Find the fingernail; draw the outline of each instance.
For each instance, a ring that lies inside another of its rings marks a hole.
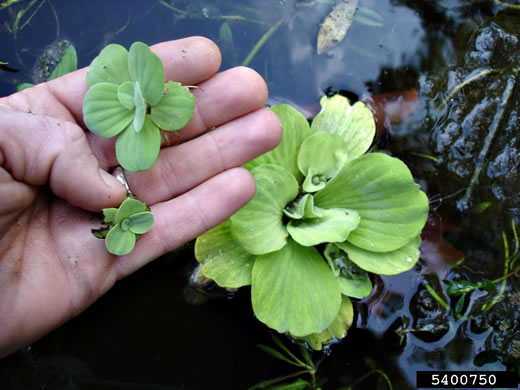
[[[115,189],[119,190],[125,187],[124,186],[119,180],[118,180],[113,176],[104,170],[103,169],[99,169],[99,173],[102,179],[107,186],[113,189]]]

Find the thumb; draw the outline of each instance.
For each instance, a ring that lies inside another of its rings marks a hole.
[[[98,161],[91,150],[84,131],[76,124],[49,117],[14,111],[0,107],[3,119],[0,125],[0,146],[3,153],[3,167],[12,175],[15,180],[34,186],[49,184],[52,191],[59,197],[63,198],[71,204],[92,211],[98,211],[106,207],[118,206],[126,195],[126,189],[123,184],[107,172],[100,168]]]

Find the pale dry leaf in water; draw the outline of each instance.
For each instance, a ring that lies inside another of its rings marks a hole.
[[[351,25],[357,8],[358,0],[340,0],[335,6],[322,23],[318,34],[317,43],[317,53],[319,55],[329,50],[342,41]]]

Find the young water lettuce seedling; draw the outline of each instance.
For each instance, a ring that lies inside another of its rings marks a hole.
[[[245,165],[255,177],[257,188],[254,198],[228,220],[198,238],[195,247],[196,258],[202,265],[201,272],[221,286],[235,288],[251,284],[252,305],[256,317],[273,329],[306,340],[314,349],[321,349],[322,344],[344,337],[352,321],[350,297],[363,298],[370,294],[372,287],[368,272],[390,275],[408,271],[419,259],[420,233],[428,215],[428,199],[413,180],[412,175],[404,163],[383,153],[366,153],[373,141],[375,125],[372,113],[361,101],[352,106],[345,97],[335,96],[321,100],[322,109],[310,126],[303,115],[286,104],[272,108],[283,124],[284,133],[280,146]]]
[[[87,73],[87,84],[89,88],[83,102],[83,112],[85,125],[95,134],[101,137],[116,137],[116,157],[122,168],[133,172],[150,169],[158,158],[161,145],[161,130],[173,131],[183,128],[193,117],[195,102],[194,97],[187,88],[176,82],[165,82],[165,71],[161,61],[143,42],[134,42],[128,51],[118,44],[111,44],[104,48],[92,62]],[[106,250],[115,255],[125,255],[133,250],[137,237],[151,229],[153,222],[153,216],[146,204],[134,198],[129,190],[129,195],[119,208],[110,208],[102,210],[107,227],[92,231],[97,238],[105,238]],[[123,174],[119,177],[129,189]]]
[[[183,128],[192,119],[195,103],[194,97],[187,88],[176,82],[165,82],[165,75],[162,61],[143,42],[134,42],[128,51],[118,44],[111,44],[105,47],[90,65],[87,76],[88,91],[83,102],[84,121],[89,130],[101,137],[112,137],[117,135],[116,148],[116,155],[121,167],[133,172],[149,169],[157,159],[161,144],[161,130],[174,131]]]
[[[153,215],[145,203],[129,197],[123,202],[119,208],[109,208],[103,209],[104,221],[108,226],[105,241],[106,247],[109,252],[115,255],[125,255],[129,253],[133,250],[137,238],[151,229],[154,220]]]

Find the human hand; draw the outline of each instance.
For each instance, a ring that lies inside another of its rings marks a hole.
[[[281,137],[281,127],[276,115],[263,107],[267,97],[267,88],[261,77],[251,69],[236,68],[216,74],[221,60],[218,48],[205,38],[195,37],[159,44],[152,47],[165,66],[166,79],[200,87],[191,91],[196,97],[195,115],[186,128],[170,134],[155,165],[148,171],[126,174],[129,185],[136,197],[150,205],[155,221],[151,230],[139,238],[133,251],[125,256],[117,257],[107,253],[104,242],[91,235],[91,229],[100,227],[99,211],[103,208],[119,206],[126,196],[126,188],[109,173],[117,164],[113,139],[102,139],[85,130],[82,118],[82,101],[87,89],[86,68],[0,100],[0,193],[2,201],[0,205],[0,358],[40,337],[81,312],[114,285],[116,281],[130,274],[157,257],[178,247],[223,221],[251,199],[255,191],[254,178],[245,170],[237,167],[276,146]]]

